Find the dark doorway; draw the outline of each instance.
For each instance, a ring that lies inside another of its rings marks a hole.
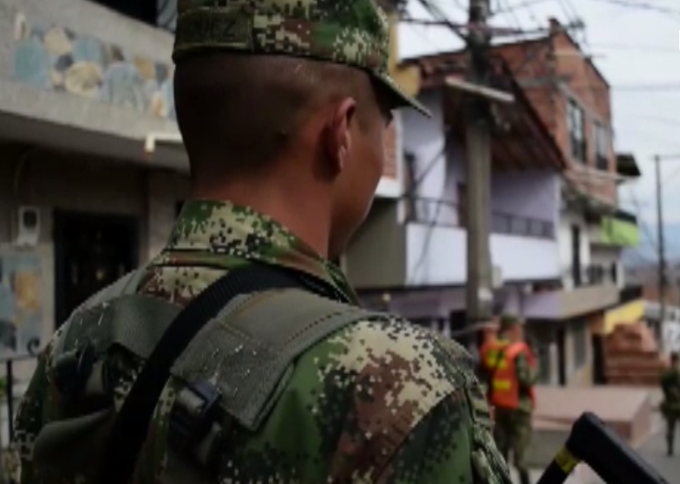
[[[604,337],[604,336],[596,334],[592,336],[593,360],[593,379],[595,384],[606,384],[607,382],[605,371]]]
[[[75,308],[90,296],[113,282],[137,266],[138,260],[138,232],[136,217],[81,213],[56,210],[54,214],[55,274],[55,321],[57,328],[64,322]]]
[[[565,386],[567,381],[566,372],[566,331],[564,326],[561,326],[556,333],[556,341],[558,352],[558,368],[559,386]]]
[[[580,250],[581,246],[580,227],[575,225],[571,227],[572,239],[572,275],[575,287],[580,287],[582,283],[582,278],[581,257]]]

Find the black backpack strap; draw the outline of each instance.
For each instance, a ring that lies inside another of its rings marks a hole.
[[[129,482],[136,466],[137,459],[147,435],[148,426],[161,394],[170,376],[170,370],[174,362],[184,351],[197,333],[233,299],[237,296],[270,289],[301,288],[307,286],[297,272],[282,268],[251,263],[232,270],[209,286],[184,307],[163,335],[146,362],[124,401],[113,423],[111,430],[95,480],[96,484],[124,484]]]

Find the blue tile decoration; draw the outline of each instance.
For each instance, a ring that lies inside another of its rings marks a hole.
[[[162,63],[137,55],[128,49],[106,43],[93,37],[79,34],[67,28],[51,25],[29,22],[23,14],[18,14],[15,19],[15,37],[13,75],[16,81],[38,88],[67,93],[85,97],[118,106],[165,118],[175,119],[173,92],[173,66],[171,62]]]

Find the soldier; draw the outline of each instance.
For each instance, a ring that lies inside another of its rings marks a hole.
[[[530,442],[532,429],[532,414],[535,403],[534,388],[537,378],[537,365],[531,350],[524,340],[522,322],[516,318],[508,315],[501,317],[500,324],[499,339],[489,339],[482,348],[482,356],[488,379],[490,403],[494,411],[494,437],[499,450],[507,461],[511,450],[515,467],[518,471],[522,484],[529,484],[529,473],[525,455]]]
[[[668,456],[672,456],[674,452],[674,444],[676,424],[680,418],[680,372],[678,365],[680,357],[677,352],[672,352],[670,359],[670,367],[666,369],[661,373],[660,382],[664,398],[661,404],[661,410],[666,422],[666,430],[667,452]]]
[[[357,297],[339,269],[328,261],[343,252],[349,238],[366,216],[384,167],[384,131],[391,121],[390,110],[406,106],[426,111],[397,88],[387,73],[388,29],[386,17],[373,0],[254,0],[180,0],[174,53],[176,112],[190,162],[192,192],[176,223],[166,248],[147,265],[78,308],[45,350],[18,412],[16,431],[23,484],[46,482],[92,482],[94,463],[118,458],[96,454],[105,435],[107,412],[119,413],[145,363],[145,341],[129,336],[151,328],[149,311],[136,321],[116,316],[134,308],[121,306],[112,322],[89,316],[125,299],[108,299],[111,294],[151,295],[158,306],[163,300],[185,307],[217,280],[252,266],[265,266],[302,282],[306,291],[264,291],[271,301],[287,301],[317,292],[316,305],[356,310]],[[260,390],[257,376],[268,378],[258,360],[222,338],[219,332],[198,333],[202,345],[190,346],[176,363],[162,394],[135,465],[134,483],[197,482],[202,476],[213,482],[400,483],[510,483],[507,466],[493,442],[488,407],[466,351],[455,343],[392,315],[374,314],[356,319],[297,354],[273,392],[254,393],[222,383],[243,375],[239,384]],[[64,355],[77,354],[79,365],[89,353],[64,353],[84,340],[97,347],[97,364],[106,365],[106,385],[89,384],[67,391],[71,383],[60,385]],[[220,404],[200,438],[182,439],[182,422],[194,430],[192,418],[206,418],[203,404],[193,407],[199,394],[191,381],[197,374],[207,385],[222,390]],[[298,336],[286,328],[292,316],[314,308],[289,305],[250,321],[254,328],[267,328],[275,343]],[[226,309],[227,319],[205,327],[218,331],[235,326],[239,311]],[[269,302],[263,295],[237,308],[246,315]],[[246,366],[224,368],[217,363],[231,359]],[[107,396],[115,404],[95,413]],[[116,333],[102,327],[128,326]]]

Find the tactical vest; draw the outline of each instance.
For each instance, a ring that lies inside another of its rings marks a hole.
[[[194,469],[211,469],[228,427],[233,423],[254,431],[260,427],[284,390],[292,374],[297,357],[333,333],[359,320],[383,318],[385,314],[372,312],[321,296],[303,289],[291,288],[280,290],[266,290],[234,297],[198,332],[171,367],[170,374],[187,384],[176,396],[163,394],[154,412],[171,412],[168,437],[170,457],[164,475],[167,482],[184,482],[188,479],[196,480]],[[92,297],[73,312],[56,339],[51,361],[56,385],[65,406],[75,416],[46,424],[37,437],[34,446],[34,462],[38,468],[71,471],[91,482],[101,462],[105,442],[122,402],[122,397],[114,395],[105,355],[117,344],[145,362],[182,308],[165,300],[136,293],[142,269],[129,274]]]
[[[526,343],[522,342],[511,343],[501,340],[497,340],[486,343],[481,350],[484,365],[489,371],[490,379],[489,386],[490,404],[495,407],[510,409],[516,409],[519,405],[519,384],[515,362],[515,358],[521,353],[525,354],[529,360],[529,366],[534,367],[536,363],[530,349]],[[533,387],[530,391],[530,399],[535,400]]]

